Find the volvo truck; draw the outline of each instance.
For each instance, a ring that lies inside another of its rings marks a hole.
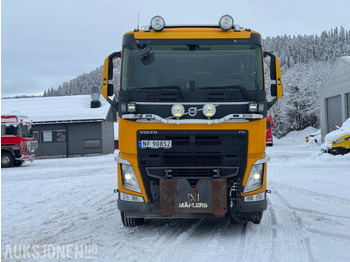
[[[145,218],[176,218],[221,217],[244,225],[248,222],[260,223],[263,213],[267,208],[267,163],[269,159],[265,152],[266,144],[266,122],[267,110],[280,99],[283,93],[281,74],[278,58],[272,53],[263,50],[261,36],[258,32],[235,24],[231,15],[223,15],[217,25],[166,25],[163,17],[155,16],[148,26],[125,33],[123,37],[121,51],[113,53],[105,59],[102,80],[101,94],[115,107],[118,114],[119,130],[119,154],[115,157],[118,167],[117,182],[118,206],[124,226],[137,226],[143,224]],[[116,58],[120,63],[120,75],[117,89],[113,67]],[[265,87],[264,58],[269,66],[269,87]]]

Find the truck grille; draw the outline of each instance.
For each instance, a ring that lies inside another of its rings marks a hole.
[[[34,153],[38,146],[38,142],[35,140],[31,141],[27,141],[27,148],[28,152],[33,153]]]
[[[184,178],[190,181],[191,184],[195,184],[199,179],[204,178],[230,178],[238,175],[239,167],[223,167],[217,166],[219,167],[165,167],[167,168],[161,167],[146,167],[147,176],[151,178],[158,179],[158,180],[163,179],[171,179],[169,178],[179,179]]]
[[[246,166],[248,146],[248,131],[244,130],[155,130],[150,131],[146,130],[140,130],[137,132],[138,146],[138,162],[140,171],[144,182],[149,185],[152,180],[152,185],[158,184],[160,179],[175,178],[182,178],[187,179],[193,186],[200,178],[219,178],[236,179],[243,176]],[[153,141],[171,141],[171,147],[165,148],[141,148],[142,141]],[[147,192],[151,195],[153,193]]]

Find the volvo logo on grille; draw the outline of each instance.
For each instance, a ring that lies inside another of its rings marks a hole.
[[[188,110],[188,112],[189,116],[194,117],[197,113],[197,108],[195,107],[190,107]]]

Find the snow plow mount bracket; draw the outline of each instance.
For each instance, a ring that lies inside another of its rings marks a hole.
[[[163,217],[170,217],[175,214],[194,213],[211,213],[216,217],[224,217],[227,211],[227,184],[226,179],[209,179],[203,178],[198,180],[195,186],[192,186],[187,179],[160,179],[160,208]]]

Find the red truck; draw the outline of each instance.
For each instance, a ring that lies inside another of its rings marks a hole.
[[[274,121],[273,123],[272,117],[271,115],[267,115],[266,118],[266,145],[269,146],[273,146],[273,141],[272,130],[274,126]]]
[[[13,114],[9,115],[2,115],[1,118],[1,167],[7,167],[18,166],[22,165],[26,161],[33,161],[35,157],[35,151],[38,145],[37,141],[33,138],[32,127],[33,123],[28,117],[20,114]]]

